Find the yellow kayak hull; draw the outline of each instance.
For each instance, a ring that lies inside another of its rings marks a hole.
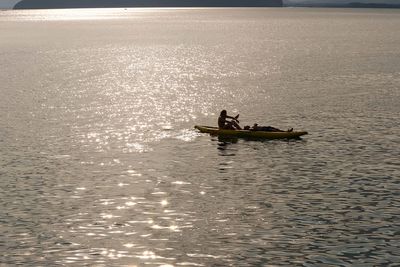
[[[208,133],[212,135],[223,136],[235,137],[242,138],[268,139],[281,139],[294,138],[298,138],[304,135],[309,134],[305,131],[280,132],[264,131],[238,130],[220,129],[217,127],[197,125],[193,127],[203,133]]]

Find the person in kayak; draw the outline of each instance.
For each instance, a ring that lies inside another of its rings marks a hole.
[[[284,131],[280,129],[270,126],[258,126],[258,125],[256,122],[252,127],[248,126],[247,126],[243,129],[247,130],[254,131],[261,131],[278,132],[292,132],[293,130],[293,128],[289,129],[288,131]]]
[[[226,129],[239,130],[243,129],[239,126],[239,120],[238,122],[239,113],[237,116],[233,117],[227,115],[227,111],[226,110],[222,110],[218,119],[218,127],[221,129]],[[228,119],[231,119],[231,121],[226,120]]]

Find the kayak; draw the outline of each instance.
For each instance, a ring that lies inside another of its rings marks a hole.
[[[219,127],[207,126],[202,126],[196,125],[193,127],[203,133],[208,133],[212,135],[225,136],[243,138],[267,139],[277,139],[294,138],[298,138],[301,136],[308,134],[306,131],[298,131],[284,132],[262,131],[241,130],[221,129],[217,128]]]

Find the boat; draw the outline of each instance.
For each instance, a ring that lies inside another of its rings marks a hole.
[[[207,126],[195,125],[194,128],[198,130],[202,133],[208,133],[211,135],[231,137],[241,138],[260,139],[287,139],[298,138],[304,135],[309,134],[305,131],[287,131],[283,132],[263,131],[239,130],[223,129],[217,128],[219,127]]]

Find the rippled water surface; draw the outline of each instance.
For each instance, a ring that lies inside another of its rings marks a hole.
[[[101,10],[24,11],[0,11],[0,158],[0,265],[51,266],[395,266],[400,262],[400,132],[400,12],[390,10],[294,9],[105,9]],[[240,113],[242,125],[255,123],[305,130],[311,133],[300,140],[253,141],[245,140],[224,140],[197,133],[193,128],[194,124],[215,125],[219,110],[226,108],[230,114]]]

